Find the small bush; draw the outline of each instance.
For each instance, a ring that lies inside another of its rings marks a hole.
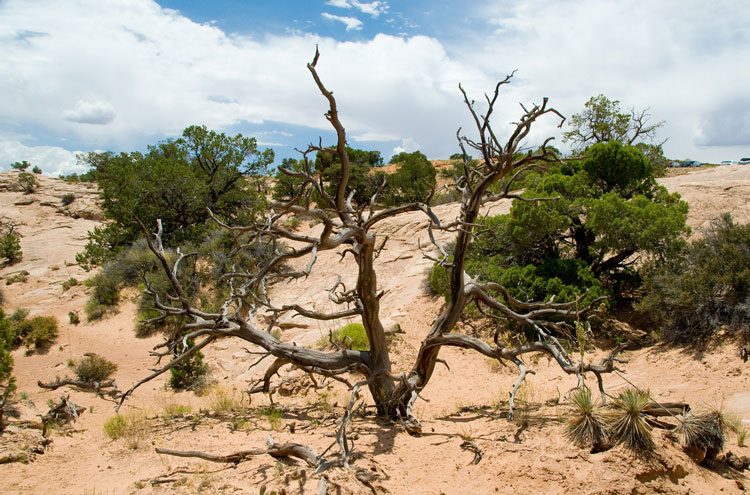
[[[682,256],[665,263],[655,263],[650,266],[644,285],[646,294],[639,306],[640,311],[648,318],[654,327],[661,329],[663,338],[669,342],[704,344],[722,325],[730,331],[743,331],[746,338],[750,338],[750,247],[750,224],[736,225],[728,213],[713,222],[703,238],[693,242]]]
[[[678,418],[679,422],[674,431],[679,435],[686,451],[698,462],[703,462],[704,459],[710,461],[715,460],[724,448],[725,437],[728,429],[732,428],[730,420],[720,407],[715,407],[706,412],[687,411]]]
[[[0,307],[0,383],[2,383],[10,377],[13,367],[13,359],[10,351],[15,343],[15,331],[11,322]]]
[[[10,164],[12,168],[16,170],[23,171],[27,170],[31,165],[32,164],[25,160],[21,161],[23,162],[15,162]]]
[[[170,369],[171,374],[169,381],[169,386],[176,390],[191,390],[199,392],[207,386],[206,379],[209,371],[208,366],[203,361],[203,354],[198,351],[186,360]],[[188,339],[187,343],[188,347],[192,347],[194,343],[193,339]],[[174,353],[174,357],[178,356],[182,353],[178,351]]]
[[[0,237],[0,258],[6,258],[9,264],[16,263],[22,259],[22,251],[20,245],[20,238],[15,232],[8,232],[1,236]]]
[[[296,231],[300,226],[301,224],[301,220],[295,216],[292,216],[281,222],[281,226],[287,229],[292,231]]]
[[[80,319],[77,311],[70,311],[68,314],[70,324],[77,325],[80,323]]]
[[[18,338],[22,340],[27,349],[42,349],[47,347],[54,342],[58,335],[58,323],[56,318],[52,316],[38,316],[21,322],[16,325],[15,330]]]
[[[39,185],[38,181],[33,174],[26,172],[21,172],[18,176],[18,185],[24,194],[30,194],[34,192]]]
[[[331,339],[337,345],[349,349],[361,351],[368,351],[370,348],[369,343],[364,326],[359,323],[350,323],[332,332]]]
[[[62,206],[67,206],[71,204],[75,201],[76,197],[75,194],[71,193],[67,193],[62,196],[61,200]]]
[[[32,169],[32,172],[37,175],[42,174],[42,170],[40,167],[36,166],[35,165]]]
[[[84,281],[84,285],[91,287],[95,290],[83,307],[89,321],[101,319],[105,314],[116,311],[117,305],[119,301],[120,291],[120,281],[115,277],[108,273],[105,266],[105,270]]]
[[[450,297],[450,279],[449,268],[436,263],[431,270],[429,278],[430,286],[434,293],[442,296],[448,301]],[[448,258],[448,263],[452,262],[452,258]]]
[[[82,360],[78,364],[75,369],[75,373],[79,380],[86,382],[101,382],[108,379],[117,369],[117,365],[103,357],[96,354],[89,354]]]
[[[21,322],[27,318],[30,311],[28,308],[19,308],[13,312],[9,319],[12,323],[16,324]]]
[[[78,285],[78,281],[76,278],[72,277],[63,282],[62,285],[63,292],[67,291],[69,289],[74,286]]]

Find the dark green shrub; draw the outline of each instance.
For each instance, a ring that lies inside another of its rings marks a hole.
[[[32,171],[33,173],[39,175],[37,174],[42,174],[42,169],[37,166],[34,166],[32,169]]]
[[[15,331],[11,322],[0,307],[0,384],[9,378],[13,368],[13,359],[10,352],[15,343]]]
[[[69,319],[69,323],[74,325],[78,325],[80,323],[80,319],[78,313],[75,311],[71,311],[68,313]]]
[[[103,357],[92,353],[81,360],[75,368],[75,373],[78,379],[85,382],[101,382],[108,379],[117,369],[117,365]]]
[[[746,338],[750,338],[750,224],[735,224],[728,213],[714,221],[702,239],[692,242],[683,255],[665,263],[651,263],[645,279],[645,296],[640,303],[639,308],[655,327],[661,329],[663,338],[669,342],[702,343],[723,326],[730,331],[742,330]]]
[[[75,194],[71,193],[67,193],[62,196],[61,200],[62,206],[67,206],[73,203],[76,199]]]
[[[16,263],[22,259],[22,251],[20,245],[20,239],[18,235],[12,231],[4,234],[0,235],[0,258],[6,258],[10,264]]]
[[[208,366],[203,361],[204,355],[200,352],[195,352],[190,358],[170,369],[170,373],[169,386],[176,390],[187,390],[200,391],[207,385],[206,380],[209,371]],[[176,357],[180,355],[182,348],[181,344],[175,349],[174,356]],[[189,349],[194,345],[194,339],[188,339],[187,344]]]
[[[27,170],[31,165],[32,164],[25,160],[21,161],[23,162],[15,162],[10,164],[12,168],[16,170],[23,171]]]
[[[448,302],[450,295],[450,283],[449,268],[440,265],[436,263],[431,270],[429,280],[431,289],[435,293],[444,297]],[[448,264],[453,260],[449,257]]]

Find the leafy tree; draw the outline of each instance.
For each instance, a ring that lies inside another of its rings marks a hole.
[[[493,259],[496,265],[508,269],[514,266],[541,265],[551,260],[580,260],[594,276],[616,292],[620,290],[620,283],[637,275],[633,263],[636,257],[666,259],[678,252],[684,245],[683,234],[689,231],[686,225],[687,204],[655,183],[649,163],[638,149],[614,141],[591,146],[585,159],[568,168],[559,167],[531,182],[523,197],[558,198],[540,204],[518,200],[514,201],[510,214],[486,220],[487,230],[480,233],[471,255],[480,260]]]
[[[27,170],[31,165],[31,163],[30,163],[25,160],[24,161],[11,163],[11,167],[16,170],[23,171]]]
[[[572,142],[575,149],[579,151],[594,143],[605,143],[611,141],[617,141],[631,146],[641,140],[652,140],[655,136],[656,131],[664,125],[663,121],[651,124],[648,109],[638,112],[633,109],[628,113],[621,112],[619,100],[611,100],[601,94],[589,99],[582,113],[573,115],[569,122],[571,130],[564,133],[564,142]]]
[[[89,234],[89,241],[84,252],[75,258],[83,265],[99,264],[142,235],[135,218],[150,226],[161,218],[164,231],[164,240],[169,246],[197,240],[208,230],[209,208],[218,216],[240,222],[249,219],[262,208],[264,198],[256,189],[262,175],[273,158],[272,150],[257,151],[255,138],[233,137],[207,130],[204,126],[192,126],[184,130],[182,138],[150,146],[145,154],[135,152],[116,155],[110,152],[88,154],[81,160],[93,169],[93,174],[102,191],[102,204],[106,217],[114,222],[105,227],[96,229]]]
[[[422,152],[417,151],[412,153],[401,153],[392,159],[392,163],[398,164],[398,169],[387,177],[388,191],[384,201],[389,204],[394,205],[420,201],[424,202],[436,184],[436,169]],[[397,157],[399,161],[394,161]]]

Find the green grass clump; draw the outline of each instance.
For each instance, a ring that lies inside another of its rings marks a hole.
[[[130,412],[122,414],[117,414],[106,420],[103,426],[104,433],[112,440],[125,439],[129,447],[133,449],[138,449],[145,442],[148,425],[144,414],[139,412]]]
[[[209,393],[209,405],[216,413],[225,414],[241,411],[243,408],[238,397],[234,390],[227,387],[219,386],[214,386]]]
[[[263,407],[260,411],[261,416],[265,417],[268,421],[272,429],[277,431],[281,429],[283,413],[281,409],[278,408],[274,405],[268,405],[270,406]]]
[[[127,423],[124,416],[119,414],[114,415],[116,416],[111,417],[104,422],[103,428],[105,433],[110,439],[115,440],[124,436],[127,429]]]
[[[165,419],[169,419],[178,416],[189,414],[192,412],[192,408],[188,405],[181,404],[177,403],[168,403],[164,408],[162,416]]]
[[[331,339],[336,345],[348,349],[362,351],[369,351],[370,347],[366,332],[364,326],[359,323],[349,323],[332,332]]]
[[[10,285],[17,282],[26,283],[29,272],[25,270],[20,272],[13,275],[7,276],[5,280],[6,281],[6,285]]]
[[[103,357],[93,353],[88,355],[82,360],[78,364],[75,369],[75,373],[79,380],[86,382],[101,382],[108,379],[117,369],[117,365]]]

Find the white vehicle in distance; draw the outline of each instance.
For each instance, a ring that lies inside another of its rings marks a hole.
[[[721,167],[722,166],[729,165],[733,165],[739,163],[736,161],[730,160],[727,160],[720,162]]]
[[[738,163],[740,165],[745,165],[750,164],[750,157],[743,157],[745,158],[741,158]]]

